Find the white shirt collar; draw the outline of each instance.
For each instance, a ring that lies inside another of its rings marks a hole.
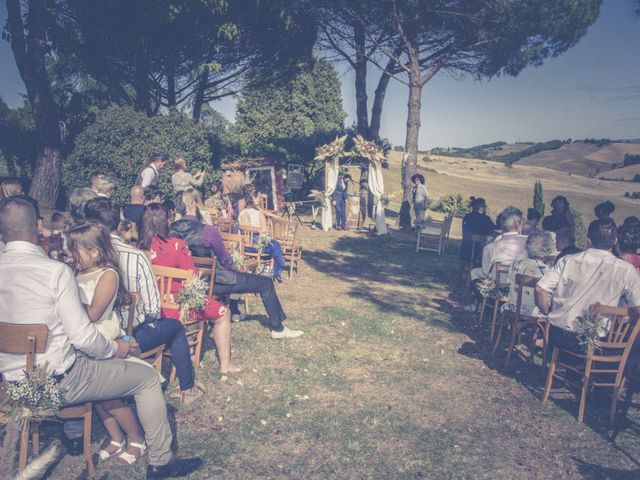
[[[42,248],[39,246],[27,241],[11,241],[6,243],[5,250],[5,254],[12,251],[27,252],[39,255],[46,256]]]

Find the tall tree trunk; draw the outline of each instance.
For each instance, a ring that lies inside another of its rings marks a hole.
[[[204,101],[205,92],[209,77],[209,67],[204,65],[203,71],[198,82],[194,99],[194,104],[192,114],[193,118],[195,122],[199,122],[201,115],[203,105]]]
[[[354,25],[354,37],[356,61],[355,62],[355,80],[356,102],[357,126],[358,133],[368,139],[369,124],[368,119],[367,73],[367,65],[368,61],[366,53],[365,36],[365,31],[363,25],[356,21]]]
[[[31,106],[35,124],[37,141],[37,155],[34,173],[29,193],[45,208],[53,208],[58,194],[61,176],[61,141],[58,109],[53,98],[50,81],[47,75],[45,60],[48,48],[46,36],[48,14],[45,0],[35,0],[28,3],[27,21],[26,25],[28,29],[25,37],[25,24],[23,24],[20,0],[7,0],[8,25],[11,36],[11,46],[20,75],[25,85]]]
[[[167,85],[167,106],[170,108],[175,107],[177,103],[176,95],[176,91],[175,70],[173,65],[168,65],[166,69]]]
[[[371,115],[371,120],[369,126],[369,138],[372,139],[379,137],[381,118],[386,91],[390,80],[396,65],[396,61],[392,58],[390,58],[378,82],[375,92]],[[396,57],[400,54],[401,50],[399,49],[394,53]]]
[[[150,117],[153,114],[151,102],[151,97],[148,66],[146,48],[144,44],[144,40],[141,40],[136,48],[135,59],[134,85],[135,95],[134,108],[139,111],[147,113]]]
[[[417,173],[417,164],[418,142],[420,126],[421,97],[423,84],[420,79],[420,73],[417,67],[409,74],[409,96],[408,105],[407,126],[405,144],[405,154],[402,166],[402,175],[403,197],[400,213],[399,224],[403,229],[411,229],[411,210],[412,190],[413,186],[410,178]]]

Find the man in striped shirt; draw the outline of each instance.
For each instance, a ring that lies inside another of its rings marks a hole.
[[[119,256],[124,285],[128,292],[137,292],[140,296],[140,303],[136,306],[133,335],[140,347],[141,351],[147,351],[164,344],[169,348],[179,381],[181,393],[186,404],[203,394],[202,390],[194,386],[194,375],[191,357],[184,326],[179,320],[160,318],[161,303],[159,290],[149,261],[143,252],[127,244],[115,234],[120,218],[120,211],[109,199],[97,198],[89,201],[85,206],[85,215],[88,220],[102,223],[110,230],[112,243]],[[121,318],[128,319],[128,311],[122,311]]]

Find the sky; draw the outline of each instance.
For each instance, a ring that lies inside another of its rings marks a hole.
[[[420,150],[436,147],[465,147],[498,141],[514,142],[541,141],[556,139],[609,138],[613,139],[640,138],[640,18],[631,17],[632,0],[604,0],[599,17],[578,44],[557,58],[547,59],[541,67],[525,69],[518,77],[502,77],[481,81],[465,78],[456,78],[445,72],[438,73],[424,88],[421,113]],[[383,111],[381,134],[395,145],[405,145],[408,87],[392,80],[388,89]],[[0,40],[0,96],[11,106],[21,105],[25,88],[18,74],[9,44]],[[347,115],[345,126],[355,122],[355,94],[353,73],[343,65],[336,64],[342,83],[343,104]],[[227,99],[211,105],[232,121],[235,113],[235,100]],[[370,67],[369,101],[378,79],[375,67]],[[6,21],[6,2],[0,2],[0,24]]]

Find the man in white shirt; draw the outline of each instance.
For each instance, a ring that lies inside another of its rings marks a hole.
[[[80,301],[77,284],[70,268],[64,264],[48,258],[38,244],[37,219],[33,205],[21,199],[9,198],[0,202],[0,232],[6,242],[6,248],[0,260],[0,278],[12,280],[0,282],[0,314],[3,322],[14,324],[46,324],[50,331],[45,352],[36,356],[36,365],[47,364],[49,371],[60,385],[65,405],[134,396],[140,421],[144,429],[149,455],[147,478],[164,478],[195,470],[200,464],[200,459],[182,460],[172,458],[171,449],[172,436],[158,376],[153,369],[141,364],[122,360],[138,348],[136,341],[127,342],[121,339],[112,342],[99,333],[89,318]],[[23,378],[26,355],[1,353],[0,358],[0,371],[6,380],[13,381]]]
[[[548,313],[548,318],[551,324],[550,335],[550,345],[577,352],[581,351],[575,332],[577,317],[585,314],[590,306],[599,303],[610,306],[618,306],[622,298],[630,308],[631,314],[637,316],[640,311],[640,276],[631,264],[615,257],[612,253],[612,248],[617,242],[617,231],[614,223],[610,220],[596,220],[588,227],[588,249],[583,252],[561,258],[556,265],[539,280],[535,290],[537,305],[543,313]]]
[[[159,181],[159,172],[165,166],[168,159],[166,155],[161,153],[152,153],[149,159],[149,164],[142,170],[135,184],[145,188],[151,185],[157,185]]]
[[[524,221],[523,215],[521,211],[513,206],[509,206],[501,213],[501,229],[503,233],[497,237],[494,241],[484,247],[482,255],[482,266],[472,269],[470,273],[470,278],[472,282],[471,290],[476,298],[477,303],[465,306],[464,309],[468,311],[473,311],[477,309],[477,304],[482,301],[482,297],[477,290],[477,286],[484,278],[492,278],[506,284],[507,278],[495,279],[495,264],[498,262],[510,265],[515,261],[529,257],[525,245],[528,237],[521,234]]]

